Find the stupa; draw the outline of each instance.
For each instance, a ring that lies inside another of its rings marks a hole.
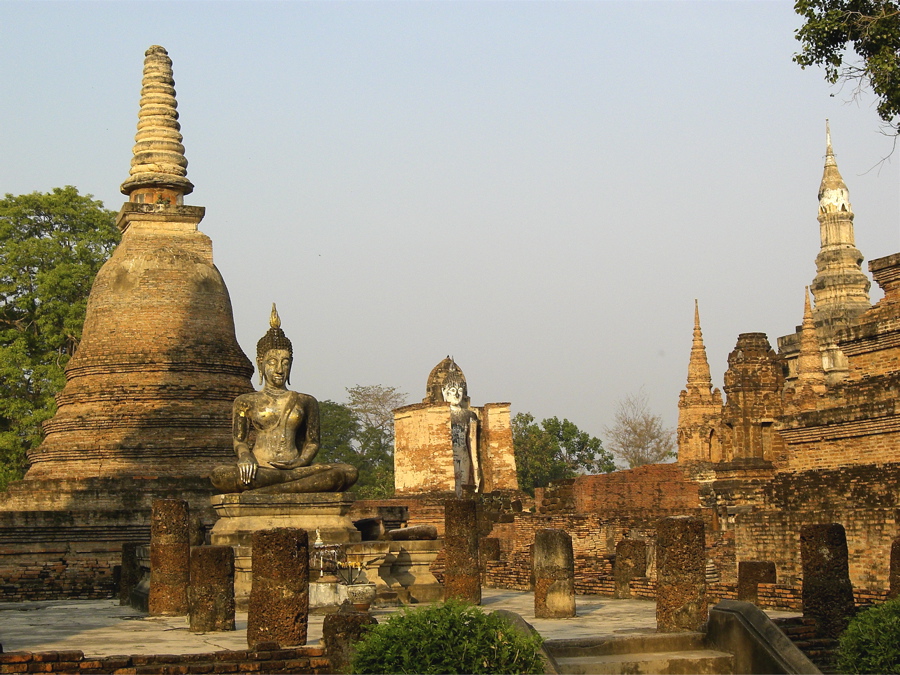
[[[212,259],[212,241],[197,229],[206,209],[184,204],[184,196],[192,192],[178,119],[171,59],[161,46],[150,46],[145,56],[138,125],[130,174],[120,188],[128,198],[116,219],[123,234],[121,242],[98,273],[89,297],[82,341],[66,369],[66,386],[57,398],[58,413],[45,424],[45,440],[29,457],[30,467],[25,477],[0,496],[0,545],[7,554],[0,557],[0,585],[13,589],[11,600],[66,596],[101,597],[113,591],[113,569],[118,563],[123,542],[149,542],[149,510],[153,498],[176,497],[189,500],[198,530],[214,520],[208,498],[215,492],[207,478],[213,466],[232,459],[231,406],[237,396],[251,390],[252,365],[237,344],[229,293]]]

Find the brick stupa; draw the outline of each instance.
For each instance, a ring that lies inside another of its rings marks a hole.
[[[192,191],[179,125],[171,61],[165,49],[154,45],[146,53],[138,126],[130,175],[121,188],[128,199],[117,216],[123,239],[96,277],[90,295],[81,343],[66,369],[66,386],[57,398],[58,412],[45,426],[45,442],[29,455],[30,467],[25,477],[0,496],[0,580],[10,600],[66,596],[101,597],[113,590],[113,567],[118,564],[122,542],[149,542],[149,510],[152,499],[171,496],[189,500],[198,525],[211,523],[209,471],[215,466],[233,458],[230,418],[233,399],[251,390],[252,365],[236,342],[230,299],[221,275],[213,264],[211,239],[196,229],[206,209],[183,204],[183,197]]]

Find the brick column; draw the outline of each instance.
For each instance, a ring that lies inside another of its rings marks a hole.
[[[247,639],[249,648],[264,642],[276,642],[282,647],[305,645],[307,636],[309,568],[308,539],[306,530],[291,528],[279,528],[254,532],[252,536],[252,555],[251,562],[253,576],[249,601]]]
[[[627,599],[631,597],[630,583],[632,579],[646,576],[647,566],[647,546],[646,541],[630,539],[622,539],[616,546],[616,555],[613,568],[614,586],[614,592],[613,597],[619,599]]]
[[[454,598],[476,604],[481,604],[481,582],[479,564],[478,535],[476,517],[476,504],[475,500],[459,499],[450,499],[445,501],[445,527],[444,546],[446,563],[444,577],[444,599]]]
[[[188,502],[177,499],[157,499],[152,502],[151,521],[150,563],[151,567],[148,607],[150,615],[187,615],[189,610],[188,598],[190,557],[189,521]]]
[[[758,600],[758,583],[772,584],[776,583],[776,568],[774,562],[766,561],[739,561],[738,568],[737,600],[749,602],[756,604]]]
[[[817,622],[817,632],[821,637],[836,638],[846,627],[855,612],[855,608],[852,585],[849,576],[848,551],[844,527],[839,523],[806,525],[801,528],[802,591],[803,613],[805,617],[815,618]]]
[[[570,535],[561,529],[540,529],[535,534],[533,561],[534,579],[534,610],[536,618],[566,618],[575,616],[574,565],[572,542]]]
[[[190,578],[190,631],[194,633],[235,630],[235,607],[234,584],[235,567],[234,560],[234,549],[229,546],[196,546],[191,551]]]
[[[139,581],[140,571],[137,556],[137,549],[140,545],[136,543],[129,543],[127,542],[122,544],[122,551],[121,570],[119,582],[119,601],[120,605],[131,605],[130,597],[131,592],[137,585]]]
[[[695,517],[670,517],[658,521],[657,529],[657,631],[665,632],[697,631],[706,623],[708,613],[705,571],[705,530],[703,520]]]

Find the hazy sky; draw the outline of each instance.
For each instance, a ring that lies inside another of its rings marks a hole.
[[[430,368],[450,353],[467,375],[473,405],[506,400],[539,418],[560,415],[601,438],[620,398],[643,387],[655,411],[674,427],[690,351],[694,298],[698,299],[714,383],[720,387],[728,353],[741,332],[766,331],[772,344],[802,321],[803,287],[812,281],[818,249],[817,194],[823,168],[825,118],[830,118],[835,152],[854,207],[857,245],[868,260],[900,251],[900,158],[878,165],[892,150],[868,96],[852,102],[852,90],[828,86],[819,69],[802,70],[792,62],[799,22],[788,2],[0,2],[0,192],[17,194],[72,184],[116,210],[124,200],[118,188],[129,172],[145,49],[162,44],[172,57],[192,194],[185,201],[208,209],[200,227],[213,241],[215,260],[230,290],[240,344],[252,356],[274,300],[295,347],[294,386],[319,398],[343,401],[346,386],[377,383],[398,386],[419,402]]]

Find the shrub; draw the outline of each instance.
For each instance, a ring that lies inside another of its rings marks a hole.
[[[896,674],[900,673],[900,597],[862,611],[856,615],[840,638],[838,652],[838,668],[841,673],[883,673]]]
[[[446,603],[402,611],[392,616],[387,622],[371,627],[355,646],[352,661],[352,673],[411,673],[434,674],[470,673],[544,673],[544,662],[539,652],[542,642],[539,635],[525,635],[505,618],[496,614],[486,614],[477,607],[449,599]]]

